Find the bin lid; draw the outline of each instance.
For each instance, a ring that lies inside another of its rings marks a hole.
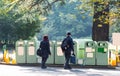
[[[92,41],[92,39],[74,39],[74,41],[76,41],[80,48],[84,48],[85,46],[86,41]]]

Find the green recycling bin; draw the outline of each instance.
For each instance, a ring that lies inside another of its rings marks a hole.
[[[93,41],[86,41],[85,46],[85,54],[84,63],[82,64],[87,65],[95,65],[96,62],[94,61],[96,60],[95,56],[96,50],[95,52],[96,47],[96,43]]]
[[[17,64],[22,63],[26,63],[26,42],[28,41],[19,40],[21,41],[17,41],[16,44],[16,48],[15,46],[16,52],[16,60]]]
[[[62,53],[61,44],[63,42],[60,42],[56,41],[55,44],[55,55],[54,60],[55,58],[55,64],[64,64],[65,63],[65,59],[63,51]]]
[[[83,61],[85,56],[84,57],[85,51],[85,42],[87,41],[91,41],[91,39],[79,39],[75,40],[77,43],[77,52],[76,56],[78,60],[77,63],[83,65]]]
[[[96,65],[108,65],[109,64],[109,60],[107,59],[109,59],[108,54],[108,42],[106,41],[101,41],[97,42],[96,56]]]
[[[27,45],[27,55],[26,53],[27,57],[27,63],[37,63],[37,58],[36,54],[37,46],[37,41],[33,40],[28,40]]]
[[[54,56],[55,58],[54,50],[55,52],[54,48],[55,44],[54,46],[55,42],[54,41],[50,41],[50,49],[51,55],[49,55],[49,57],[46,63],[47,64],[54,64]]]

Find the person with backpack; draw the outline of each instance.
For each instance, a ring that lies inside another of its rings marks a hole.
[[[73,40],[71,36],[71,34],[72,33],[68,32],[66,38],[62,41],[61,48],[64,54],[65,58],[64,70],[65,69],[72,69],[69,63],[70,62],[71,52],[74,56],[74,45]]]
[[[44,39],[40,42],[40,46],[39,46],[41,50],[42,53],[41,58],[42,56],[41,65],[42,70],[43,69],[47,68],[46,63],[46,62],[48,58],[50,54],[51,56],[50,47],[48,36],[45,35],[43,38]]]

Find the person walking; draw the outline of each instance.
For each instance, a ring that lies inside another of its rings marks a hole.
[[[42,56],[41,65],[42,70],[43,69],[47,68],[46,64],[47,58],[48,60],[49,55],[51,55],[50,49],[50,45],[49,41],[48,36],[45,35],[43,38],[44,39],[40,42],[40,46],[39,46],[41,50],[42,54],[41,58]]]
[[[66,38],[63,40],[65,44],[66,41],[66,46],[64,50],[62,50],[64,54],[65,58],[64,70],[65,69],[72,69],[69,63],[70,61],[71,54],[75,55],[74,54],[74,45],[73,40],[71,36],[71,34],[72,33],[68,32]]]

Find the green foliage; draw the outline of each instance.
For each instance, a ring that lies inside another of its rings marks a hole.
[[[28,12],[24,13],[26,12],[20,12],[22,13],[18,12],[21,10],[17,9],[13,9],[15,5],[16,4],[11,5],[11,6],[10,8],[6,8],[11,4],[7,3],[9,4],[6,4],[2,2],[2,3],[0,4],[5,5],[1,7],[0,11],[3,11],[1,12],[0,13],[0,27],[1,25],[0,32],[0,40],[6,40],[4,41],[12,40],[25,39],[29,39],[35,36],[36,32],[39,32],[41,24],[41,22],[38,15],[36,14],[31,14]]]
[[[92,25],[92,16],[89,16],[89,12],[88,12],[81,14],[80,15],[79,10],[76,9],[76,6],[81,4],[80,3],[75,1],[76,2],[72,2],[68,0],[66,1],[69,1],[65,4],[67,5],[61,6],[56,8],[56,6],[53,6],[53,9],[51,14],[49,15],[48,16],[46,20],[47,21],[44,21],[43,25],[44,25],[40,32],[38,36],[39,36],[39,39],[41,39],[42,35],[47,34],[49,35],[50,39],[56,40],[60,40],[63,39],[64,36],[65,38],[66,32],[70,31],[71,32],[73,37],[76,38],[84,37],[89,36],[91,35]],[[45,29],[46,28],[48,29]]]
[[[7,40],[13,36],[13,26],[14,22],[11,21],[14,21],[11,17],[3,15],[2,18],[0,15],[0,28],[1,26],[0,31],[0,40]]]
[[[26,12],[39,14],[40,15],[47,15],[51,9],[52,5],[58,2],[62,5],[62,3],[63,5],[65,0],[11,0],[13,1],[6,0],[5,2],[8,4],[7,9],[8,7],[8,12],[12,10],[13,9],[19,9],[17,11],[20,13],[26,13]]]
[[[27,39],[31,39],[30,38],[35,36],[36,32],[38,32],[40,29],[40,20],[39,19],[33,20],[31,19],[35,19],[34,18],[27,16],[24,17],[23,15],[23,17],[18,19],[17,21],[16,19],[15,25],[16,25],[15,29],[16,35],[18,39],[25,39],[23,40]],[[37,17],[36,16],[36,18],[37,18]]]
[[[61,39],[66,33],[68,31],[72,32],[72,34],[73,36],[78,38],[87,36],[91,36],[92,17],[94,13],[93,3],[97,1],[102,1],[104,4],[104,1],[110,1],[108,0],[0,0],[0,7],[1,5],[0,12],[0,28],[1,26],[0,35],[1,35],[0,39],[4,39],[4,37],[7,39],[12,39],[16,40],[21,38],[24,39],[30,39],[30,38],[35,36],[36,33],[40,31],[39,38],[39,39],[43,36],[41,35],[47,34],[49,35],[51,39]],[[113,9],[117,8],[118,12],[114,12],[116,13],[118,17],[115,20],[115,23],[112,24],[117,25],[118,25],[119,21],[119,4],[120,2],[115,2],[111,1],[110,3],[111,7],[116,7]],[[118,20],[118,22],[117,24],[116,20]],[[44,22],[42,25],[42,21],[44,21]],[[47,18],[45,17],[43,16],[47,16]],[[63,5],[65,6],[61,6],[61,5]],[[99,8],[98,11],[100,10]],[[66,5],[64,5],[65,3]],[[4,31],[3,29],[4,27]],[[119,30],[118,28],[117,30]]]

